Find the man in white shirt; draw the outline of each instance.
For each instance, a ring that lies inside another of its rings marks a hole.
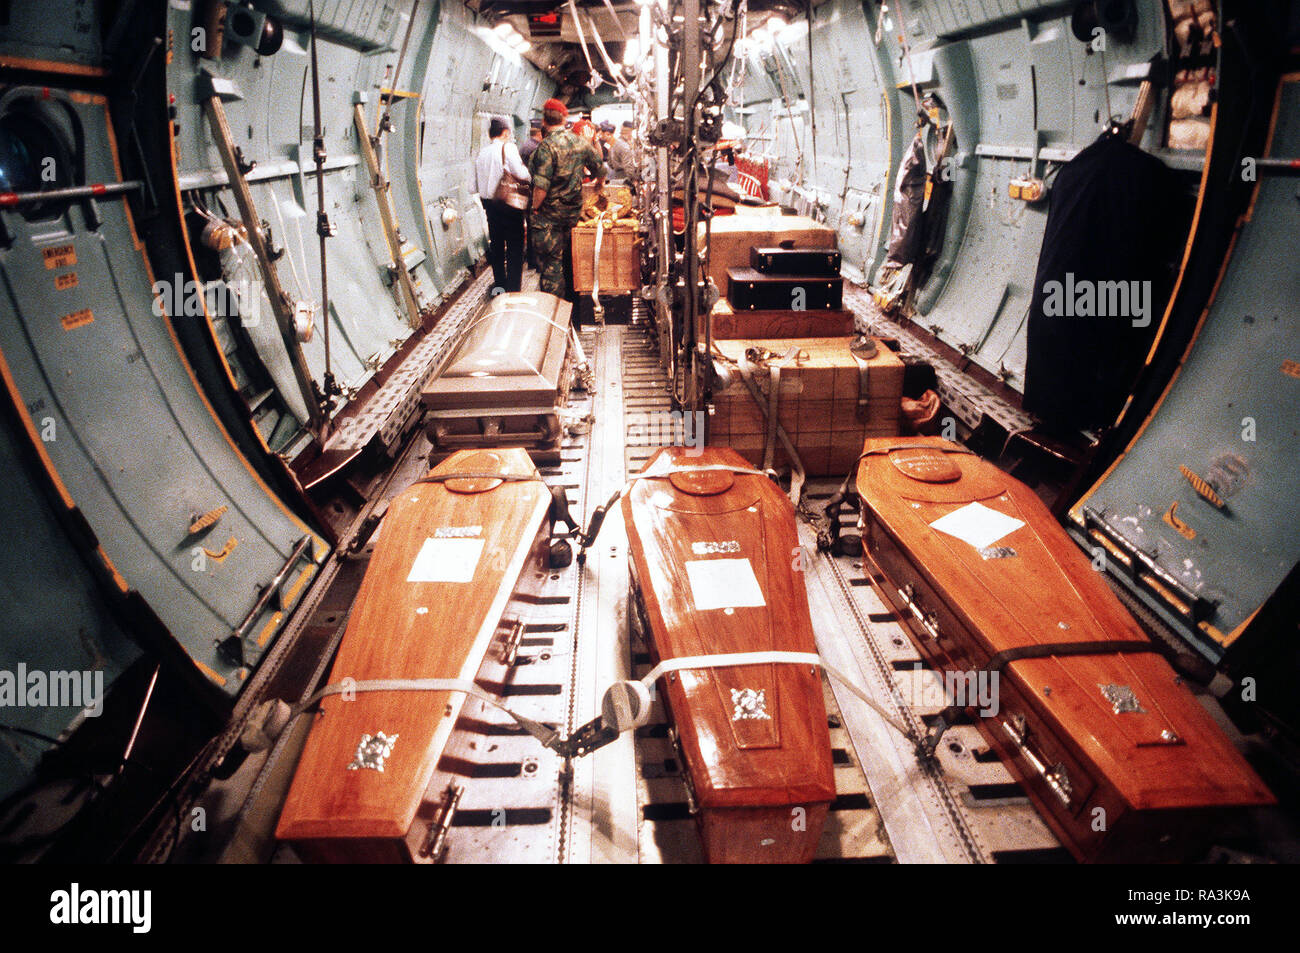
[[[475,159],[475,187],[484,207],[488,228],[489,245],[488,256],[493,272],[494,285],[491,294],[521,291],[524,248],[524,211],[495,198],[497,188],[505,172],[524,183],[530,182],[530,176],[513,141],[510,124],[504,118],[492,117],[489,127],[489,141]]]

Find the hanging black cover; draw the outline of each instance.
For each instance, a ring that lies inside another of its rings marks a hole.
[[[917,258],[911,279],[914,287],[923,287],[927,282],[942,251],[945,240],[953,190],[952,176],[943,171],[958,151],[952,122],[943,127],[935,129],[939,140],[932,173],[929,204],[925,207],[920,228],[921,236],[918,242]]]
[[[884,267],[886,271],[893,271],[915,261],[921,249],[924,232],[922,226],[922,212],[925,198],[926,160],[924,149],[925,127],[916,134],[900,167],[896,182],[894,207],[892,211],[889,243]]]
[[[1173,248],[1182,241],[1186,223],[1179,211],[1177,177],[1161,161],[1117,136],[1106,132],[1061,169],[1051,190],[1050,205],[1027,324],[1025,407],[1051,427],[1088,429],[1113,424],[1141,367],[1160,322],[1171,287]]]

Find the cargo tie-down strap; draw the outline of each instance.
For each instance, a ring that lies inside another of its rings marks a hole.
[[[776,442],[778,438],[791,462],[792,474],[789,496],[797,508],[800,503],[806,470],[793,442],[785,429],[779,422],[779,402],[781,362],[794,359],[797,365],[804,353],[796,346],[791,346],[783,355],[749,348],[738,362],[722,353],[715,343],[713,347],[714,356],[724,362],[737,367],[744,385],[766,420],[764,455],[764,469],[770,469],[773,461]],[[765,400],[755,377],[755,368],[765,367],[769,375],[769,395]]]
[[[998,673],[1009,664],[1020,660],[1056,657],[1145,653],[1167,654],[1152,641],[1136,640],[1102,640],[1053,643],[1039,643],[1006,649],[992,655],[984,666],[971,672],[977,677],[985,673]],[[943,710],[918,747],[918,754],[928,758],[933,756],[942,737],[950,727],[958,723],[965,709],[972,706],[952,704]]]
[[[724,464],[705,464],[697,466],[670,466],[656,471],[644,471],[630,476],[625,484],[610,497],[605,503],[600,505],[593,511],[586,530],[579,534],[581,545],[577,558],[580,565],[585,561],[585,552],[594,542],[599,533],[608,510],[624,495],[628,492],[637,480],[668,478],[675,474],[710,472],[727,472],[739,475],[750,475],[770,479],[773,475],[761,470]]]
[[[649,718],[652,695],[657,679],[671,672],[773,664],[806,665],[820,668],[843,685],[877,713],[888,724],[910,741],[917,740],[910,732],[873,700],[865,690],[846,675],[823,660],[818,654],[792,651],[755,651],[749,652],[688,656],[663,660],[641,679],[618,682],[607,690],[602,701],[602,713],[566,737],[562,737],[556,728],[518,714],[473,681],[451,678],[410,678],[347,680],[325,686],[291,710],[294,719],[329,696],[376,692],[458,692],[478,699],[501,710],[544,746],[566,758],[581,757],[613,741],[623,733],[643,725]]]
[[[445,483],[452,480],[498,480],[509,483],[538,482],[547,488],[552,498],[549,513],[552,523],[552,538],[563,535],[572,536],[581,536],[581,526],[571,514],[567,496],[562,488],[549,486],[538,473],[526,474],[510,474],[486,471],[458,471],[447,473],[432,473],[412,481],[412,485],[430,483]],[[568,534],[558,534],[553,531],[555,522],[563,522],[568,528]]]
[[[832,548],[839,534],[839,513],[849,495],[856,495],[856,477],[862,461],[873,455],[887,454],[899,450],[928,449],[944,453],[975,455],[974,451],[964,446],[956,444],[944,445],[907,441],[874,447],[861,453],[854,463],[840,486],[824,505],[820,513],[811,520],[815,527],[819,549],[826,552]]]
[[[598,327],[604,327],[604,309],[599,297],[600,291],[600,259],[603,240],[604,222],[603,216],[598,216],[597,220],[592,262],[593,274],[591,296],[593,303],[593,318]]]
[[[563,536],[577,538],[580,544],[578,559],[580,565],[585,559],[585,552],[596,540],[608,510],[639,480],[667,478],[675,474],[717,471],[770,478],[770,474],[757,469],[720,464],[709,464],[697,466],[672,466],[659,470],[635,474],[628,478],[627,483],[594,511],[585,531],[572,515],[569,506],[567,496],[561,488],[548,486],[539,474],[510,474],[487,471],[464,471],[430,474],[413,481],[412,485],[423,483],[445,483],[452,480],[499,480],[505,482],[539,482],[548,487],[552,496],[550,515],[553,523],[562,521],[570,530],[565,534],[552,533],[553,538]]]

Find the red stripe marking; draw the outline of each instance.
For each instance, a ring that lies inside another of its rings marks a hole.
[[[100,183],[96,183],[91,185],[91,194],[98,196],[106,193],[106,188],[104,184]]]

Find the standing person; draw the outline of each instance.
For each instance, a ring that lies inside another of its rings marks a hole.
[[[526,165],[544,137],[541,118],[535,118],[530,121],[530,137],[520,145],[520,154],[523,161]],[[531,242],[526,236],[525,243],[525,260],[530,268],[537,271],[538,265]]]
[[[530,133],[529,138],[520,145],[519,150],[522,159],[526,164],[530,159],[532,154],[543,139],[544,135],[542,128],[542,121],[539,119],[533,119],[530,123]]]
[[[609,160],[613,177],[631,183],[635,181],[638,173],[633,145],[633,124],[629,121],[623,121],[619,137],[612,140]]]
[[[577,224],[582,206],[582,187],[584,171],[589,171],[595,180],[597,193],[603,189],[606,168],[596,149],[589,140],[563,129],[568,107],[558,100],[552,98],[543,105],[543,118],[546,135],[529,162],[533,185],[532,214],[529,221],[532,246],[540,274],[540,290],[571,300],[572,272],[571,229]]]
[[[603,121],[599,127],[599,142],[603,157],[606,163],[610,163],[612,141],[615,128],[611,122],[607,121]]]
[[[530,174],[513,142],[509,122],[499,117],[492,117],[489,126],[489,141],[475,159],[476,190],[481,199],[487,220],[489,239],[488,257],[493,271],[494,287],[491,294],[521,291],[524,248],[524,212],[496,199],[496,192],[505,172],[524,182],[530,181]]]

